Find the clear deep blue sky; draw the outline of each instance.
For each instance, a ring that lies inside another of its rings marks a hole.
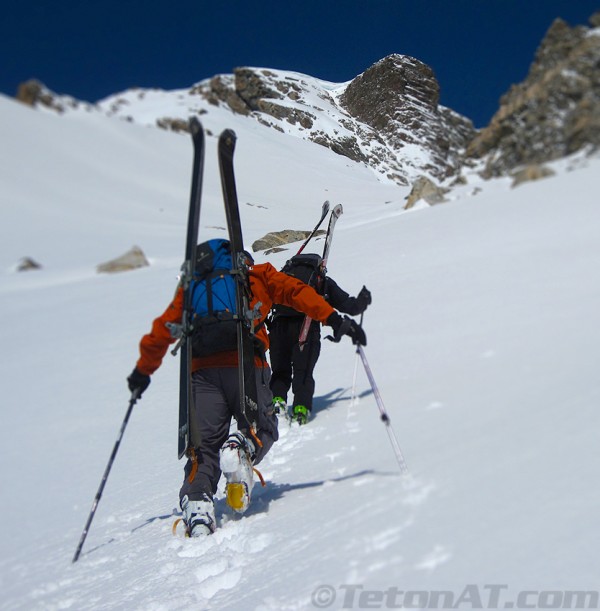
[[[187,87],[198,81],[245,65],[294,70],[335,82],[348,81],[391,52],[410,55],[432,66],[441,85],[441,103],[471,118],[477,127],[485,126],[497,108],[499,98],[510,86],[525,77],[539,43],[555,17],[561,17],[572,25],[587,25],[588,17],[600,8],[600,0],[287,0],[254,2],[233,0],[98,0],[94,2],[83,0],[6,0],[0,25],[0,92],[13,97],[20,82],[37,77],[52,90],[92,102],[134,86],[170,89]]]

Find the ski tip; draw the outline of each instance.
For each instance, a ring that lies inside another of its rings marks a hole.
[[[194,136],[202,132],[202,125],[198,118],[196,117],[191,117],[188,122],[190,133]]]
[[[237,137],[235,133],[232,129],[226,129],[219,135],[219,145],[222,146],[224,145],[233,148],[235,144]]]

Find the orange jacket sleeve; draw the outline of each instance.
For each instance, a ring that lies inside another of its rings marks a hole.
[[[140,344],[140,357],[136,366],[140,372],[149,375],[153,374],[159,367],[170,345],[176,341],[171,334],[165,323],[181,323],[183,307],[183,289],[179,287],[172,302],[168,306],[164,313],[153,321],[151,332],[142,338]]]
[[[334,312],[334,308],[310,286],[301,281],[275,269],[270,263],[254,265],[250,273],[251,287],[253,298],[252,303],[262,302],[261,311],[262,319],[266,318],[273,304],[282,304],[293,308],[307,315],[314,320],[324,322]]]

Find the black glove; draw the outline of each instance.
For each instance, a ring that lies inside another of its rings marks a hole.
[[[137,368],[135,368],[127,379],[128,387],[132,393],[138,391],[138,396],[139,398],[148,387],[151,381],[151,379],[149,375],[141,373]]]
[[[343,335],[348,335],[352,340],[353,344],[365,346],[367,343],[366,335],[361,326],[357,324],[354,320],[346,316],[342,317],[339,313],[333,312],[327,319],[325,324],[331,326],[334,332],[333,336],[329,336],[326,338],[337,343],[340,341]]]
[[[372,303],[372,299],[371,292],[364,285],[363,287],[357,296],[356,301],[360,309],[360,312],[362,312]]]

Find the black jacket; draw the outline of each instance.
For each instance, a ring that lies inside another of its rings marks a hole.
[[[366,308],[356,297],[352,297],[342,289],[339,286],[333,279],[327,276],[325,280],[325,288],[324,297],[335,309],[344,313],[354,316],[361,314]]]
[[[354,316],[362,313],[367,308],[366,304],[360,302],[356,297],[352,297],[346,292],[330,277],[326,276],[325,278],[323,296],[328,303],[338,311]],[[283,317],[290,318],[304,317],[304,314],[286,306],[276,305],[273,310],[273,320]]]

